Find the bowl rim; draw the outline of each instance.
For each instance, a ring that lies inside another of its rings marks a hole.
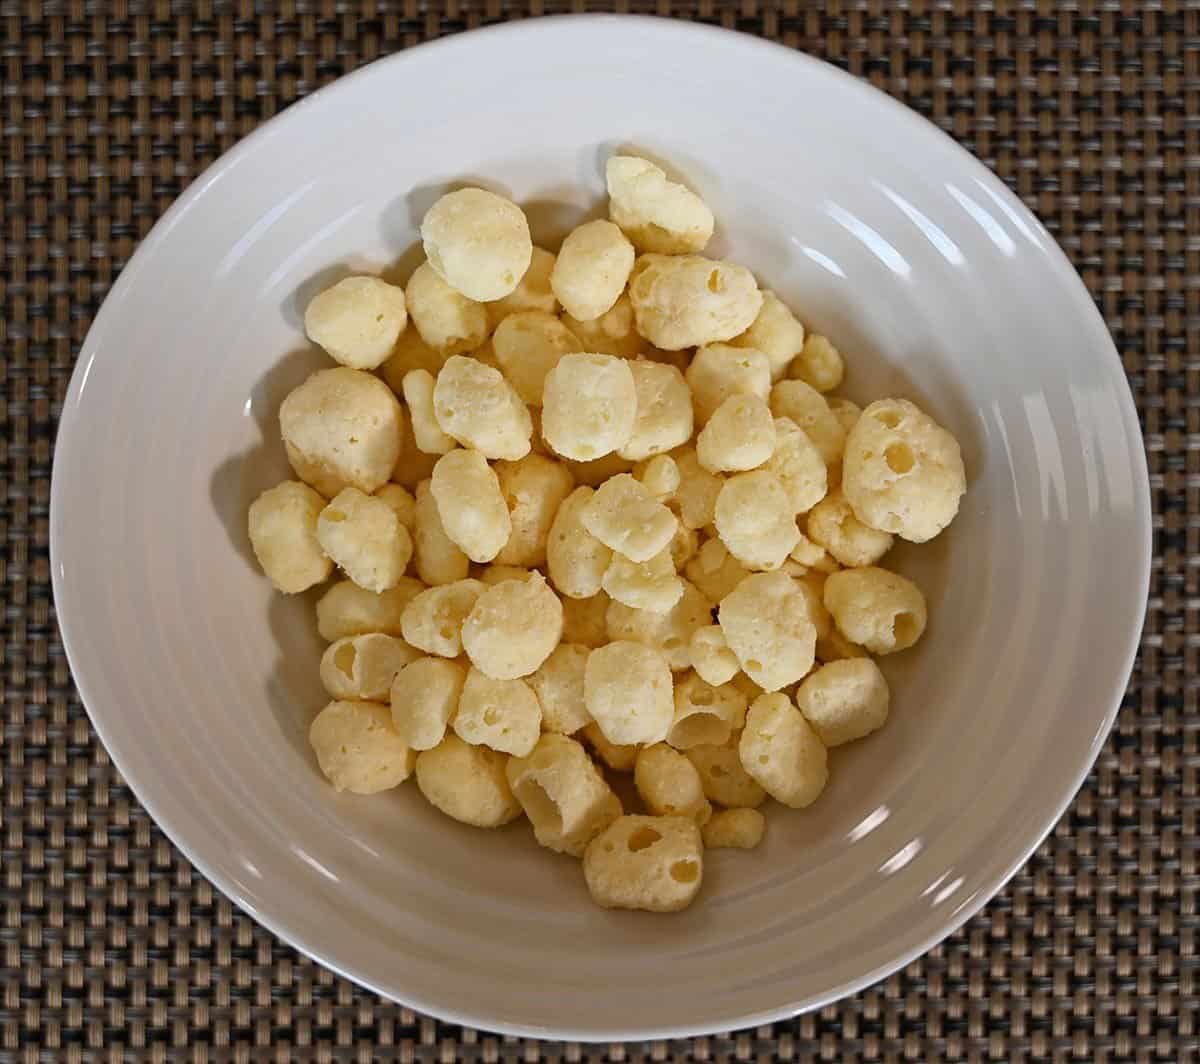
[[[509,37],[584,31],[598,25],[650,28],[685,38],[720,37],[727,45],[783,56],[830,80],[838,91],[866,96],[895,121],[933,133],[952,147],[963,163],[1025,225],[1045,240],[1049,269],[1063,275],[1078,298],[1072,309],[1099,322],[1109,342],[1096,355],[1125,386],[1118,390],[1124,432],[1130,438],[1144,438],[1129,381],[1108,327],[1077,271],[1053,236],[1006,184],[964,146],[908,106],[864,80],[825,61],[783,44],[721,27],[647,15],[615,14],[569,14],[500,23],[421,43],[373,61],[298,100],[257,127],[199,173],[147,232],[112,285],[80,346],[60,414],[52,463],[49,511],[49,553],[55,614],[71,676],[92,726],[121,777],[164,835],[213,886],[273,935],[334,973],[380,996],[446,1022],[511,1036],[595,1043],[693,1037],[774,1023],[832,1004],[899,971],[956,932],[997,895],[1042,844],[1070,806],[1098,758],[1120,710],[1138,652],[1149,598],[1153,547],[1152,495],[1144,447],[1141,462],[1133,462],[1139,531],[1131,560],[1141,574],[1141,618],[1131,617],[1124,652],[1113,675],[1125,678],[1114,690],[1085,758],[1073,774],[1067,774],[1044,820],[1015,844],[1012,861],[932,933],[866,973],[803,1001],[740,1015],[722,1015],[700,1024],[626,1029],[541,1026],[473,1013],[471,1006],[426,999],[421,987],[405,988],[402,996],[355,969],[353,961],[324,956],[300,930],[246,903],[236,884],[190,847],[180,826],[161,816],[154,798],[127,772],[121,745],[92,706],[97,704],[86,677],[76,670],[79,629],[69,607],[70,595],[61,569],[62,545],[54,515],[62,506],[60,464],[68,448],[80,445],[71,432],[82,389],[102,346],[96,342],[118,310],[140,262],[157,253],[181,215],[245,154],[260,149],[273,135],[302,120],[318,95],[324,104],[359,80],[378,76],[384,66],[406,62],[412,54],[477,48],[485,37],[497,46]]]

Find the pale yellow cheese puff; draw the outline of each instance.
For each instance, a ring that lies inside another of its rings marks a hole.
[[[531,264],[533,246],[527,221],[521,209],[504,197],[480,188],[464,188],[443,195],[426,213],[421,225],[423,246],[430,265],[450,286],[470,299],[479,301],[498,300],[513,292]]]
[[[696,456],[701,465],[711,473],[748,471],[756,468],[769,460],[774,452],[776,440],[775,424],[766,402],[756,396],[736,395],[725,400],[717,409],[696,438]]]
[[[771,570],[780,567],[798,541],[799,533],[790,499],[780,479],[771,471],[760,469],[736,474],[725,481],[718,496],[714,513],[714,523],[721,540],[735,557],[750,569]]]
[[[532,424],[528,409],[499,371],[475,359],[455,355],[447,361],[437,378],[433,398],[435,415],[441,429],[467,447],[477,450],[488,459],[518,460],[529,453]]]
[[[604,908],[672,912],[684,909],[693,901],[700,889],[703,873],[703,852],[700,831],[693,820],[683,817],[622,816],[592,840],[585,851],[583,865],[586,884],[593,901]]]
[[[702,838],[706,849],[730,848],[741,849],[753,849],[759,845],[765,832],[766,822],[762,814],[755,809],[745,808],[735,808],[718,811],[702,828]]]
[[[430,484],[430,490],[436,502],[442,525],[448,537],[474,562],[490,562],[509,540],[512,530],[508,508],[498,478],[482,454],[474,450],[456,449],[440,458],[434,469]]]
[[[558,318],[542,311],[523,311],[507,316],[497,327],[491,341],[498,365],[523,402],[532,407],[542,407],[545,378],[565,354],[584,351],[582,344]]]
[[[713,537],[701,544],[697,553],[687,564],[685,571],[688,578],[710,602],[718,603],[735,588],[750,571],[731,554],[719,538]]]
[[[606,182],[610,198],[609,217],[627,234],[640,251],[678,254],[703,250],[712,234],[714,225],[712,212],[700,197],[683,185],[669,180],[660,168],[640,157],[617,155],[609,159],[606,166]]]
[[[433,401],[435,377],[424,369],[415,369],[406,374],[401,385],[402,394],[408,405],[413,434],[416,446],[422,452],[442,456],[457,447],[456,440],[443,432],[436,418]]]
[[[667,452],[686,443],[691,438],[693,429],[693,414],[691,394],[681,371],[673,366],[641,360],[627,362],[633,376],[636,392],[636,418],[631,436],[617,451],[623,458],[638,461]]]
[[[367,701],[332,701],[316,717],[309,728],[309,739],[322,772],[338,791],[347,790],[357,794],[371,794],[398,786],[413,772],[414,755],[393,727],[389,709],[386,705]]]
[[[824,548],[841,564],[848,567],[872,565],[885,555],[893,543],[893,535],[868,527],[859,521],[841,489],[835,489],[809,512],[806,524],[807,536],[816,544]]]
[[[705,624],[692,631],[688,646],[688,661],[701,679],[716,688],[732,680],[740,670],[737,657],[729,647],[723,631],[719,625]]]
[[[667,741],[672,746],[681,750],[700,745],[722,745],[744,725],[747,697],[731,683],[715,686],[707,683],[695,673],[689,673],[676,683],[674,693],[675,710]]]
[[[716,501],[723,483],[722,478],[701,467],[694,447],[688,446],[675,450],[671,456],[675,461],[679,473],[680,481],[672,503],[683,525],[690,529],[702,529],[712,524],[714,519]]]
[[[563,356],[546,376],[543,397],[542,432],[546,441],[557,454],[579,461],[593,460],[618,450],[630,441],[635,426],[637,413],[637,394],[635,382],[627,361],[598,353],[571,353]]]
[[[582,510],[581,519],[588,532],[615,552],[634,562],[648,562],[669,546],[677,525],[674,514],[651,496],[643,484],[629,474],[620,474],[609,479],[594,493]]]
[[[753,808],[762,804],[768,796],[761,786],[747,773],[742,765],[739,753],[740,733],[731,737],[729,741],[721,745],[701,745],[688,748],[684,753],[696,767],[700,776],[706,797],[710,800],[728,808]]]
[[[799,380],[782,380],[772,388],[770,399],[771,412],[777,417],[788,418],[803,430],[821,454],[828,467],[840,461],[845,445],[846,435],[840,421],[832,412],[823,396],[809,385]]]
[[[546,548],[548,573],[551,581],[560,593],[570,599],[588,599],[600,592],[604,575],[612,559],[612,550],[588,531],[583,521],[583,513],[594,494],[593,488],[580,485],[559,506],[549,532]]]
[[[790,377],[804,381],[820,392],[824,393],[836,389],[842,382],[845,370],[844,360],[841,354],[828,338],[818,334],[811,334],[804,343],[804,347],[791,364],[788,371]]]
[[[415,526],[413,534],[415,567],[418,575],[427,585],[448,584],[468,577],[469,558],[447,534],[440,517],[437,502],[431,491],[431,482],[427,480],[417,485],[416,492]]]
[[[462,631],[463,646],[473,665],[487,676],[498,679],[517,679],[535,672],[559,643],[563,628],[563,605],[539,573],[534,572],[525,582],[507,581],[487,588],[481,595],[465,621]]]
[[[662,651],[673,671],[682,671],[690,666],[689,643],[696,629],[711,622],[711,607],[708,599],[689,581],[679,580],[682,592],[675,604],[667,610],[662,612],[644,608],[634,608],[614,598],[607,607],[606,624],[609,640],[630,640],[654,647]]]
[[[609,742],[622,745],[645,744],[662,741],[669,730],[673,714],[672,679],[668,662],[660,651],[631,641],[617,641],[592,651],[585,667],[585,699],[589,712]]]
[[[344,637],[379,632],[394,636],[402,636],[402,615],[407,604],[424,589],[424,584],[415,578],[403,577],[395,587],[378,594],[364,589],[347,579],[333,584],[317,602],[316,609],[319,633],[326,642],[333,642]]]
[[[327,648],[320,662],[320,677],[327,692],[333,699],[354,699],[383,702],[388,701],[395,676],[408,664],[420,656],[419,652],[400,639],[380,632],[340,638]]]
[[[590,649],[582,644],[559,643],[559,645],[534,673],[526,679],[537,698],[542,710],[542,730],[570,735],[584,728],[592,719],[587,710],[584,692],[584,673]]]
[[[692,255],[675,256],[648,256],[645,266],[631,279],[629,292],[639,333],[657,347],[669,351],[728,341],[746,330],[758,314],[763,300],[753,276],[745,267]]]
[[[374,369],[386,360],[398,338],[405,329],[407,316],[404,291],[375,276],[355,276],[345,278],[312,299],[305,310],[304,323],[307,336],[323,348],[339,363],[352,368],[366,370]]]
[[[448,356],[476,350],[486,339],[488,334],[487,314],[482,304],[471,299],[447,283],[436,271],[430,263],[426,261],[414,271],[405,290],[408,310],[414,325],[425,343],[435,350]]]
[[[606,220],[592,220],[576,228],[563,240],[550,280],[551,288],[566,313],[580,321],[592,321],[609,311],[624,291],[635,260],[635,248],[616,225]]]
[[[783,377],[794,359],[802,352],[805,342],[805,329],[790,310],[773,292],[764,290],[762,307],[754,321],[746,331],[731,342],[734,346],[754,349],[763,353],[769,362],[771,379],[776,382]]]
[[[888,654],[906,649],[916,643],[924,631],[927,619],[925,599],[919,588],[903,576],[874,566],[843,570],[829,575],[824,584],[824,604],[832,615],[839,631],[850,640],[876,654]]]
[[[583,321],[564,313],[562,317],[563,324],[580,340],[586,350],[628,359],[634,358],[644,349],[645,343],[636,330],[632,304],[627,293],[623,293],[608,311],[589,321]]]
[[[482,582],[469,578],[430,588],[419,593],[405,606],[401,621],[403,638],[411,645],[429,654],[447,658],[457,658],[463,651],[461,630],[465,619],[486,587]]]
[[[534,748],[541,730],[541,709],[531,689],[521,679],[497,679],[487,676],[473,667],[468,672],[460,697],[457,711],[452,722],[455,733],[465,741],[477,745],[484,745],[501,752],[523,757]]]
[[[796,514],[807,512],[824,498],[828,490],[828,471],[822,456],[805,432],[789,419],[775,418],[775,448],[765,467],[779,478]]]
[[[812,804],[824,789],[828,779],[828,753],[812,727],[784,694],[763,694],[750,706],[739,746],[739,754],[745,771],[759,783],[771,797],[791,808],[804,808]]]
[[[393,680],[390,697],[393,723],[399,733],[411,748],[418,751],[432,749],[443,741],[448,726],[456,714],[467,671],[466,667],[458,662],[436,657],[422,657],[404,666]]]
[[[684,377],[691,390],[696,425],[703,426],[724,401],[734,395],[752,395],[764,400],[769,399],[771,391],[770,363],[765,354],[754,349],[736,347],[724,344],[712,344],[700,348],[688,366]]]
[[[543,566],[546,562],[551,527],[562,504],[572,491],[574,484],[570,471],[561,464],[547,457],[531,454],[516,462],[497,462],[495,468],[501,492],[509,511],[511,534],[494,559],[499,563],[529,567]]]
[[[275,588],[287,594],[298,593],[327,579],[332,571],[333,564],[323,551],[317,535],[318,519],[326,501],[308,485],[295,481],[286,481],[260,494],[250,506],[248,517],[249,538],[257,560]]]
[[[712,809],[704,794],[702,784],[695,766],[682,754],[663,742],[640,749],[635,762],[634,781],[639,795],[650,813],[663,816],[684,816],[702,826],[712,816]]]
[[[511,822],[522,814],[521,806],[513,795],[506,776],[507,757],[488,747],[468,744],[455,734],[449,732],[438,746],[417,754],[415,772],[418,787],[427,800],[437,809],[456,820],[476,827],[493,828]]]
[[[796,694],[797,706],[827,747],[832,747],[864,737],[882,727],[888,717],[889,691],[885,678],[875,663],[870,658],[856,658],[836,661],[818,667],[800,684]]]
[[[398,584],[413,553],[412,537],[391,507],[381,499],[367,495],[353,487],[346,487],[320,513],[317,524],[317,538],[323,551],[359,586],[378,594]]]
[[[517,286],[511,293],[498,300],[485,303],[485,308],[488,318],[489,330],[494,330],[504,318],[512,314],[525,311],[539,311],[553,315],[557,309],[557,302],[549,283],[555,260],[555,256],[547,250],[534,246],[532,250],[530,264]]]
[[[644,562],[635,562],[615,552],[601,584],[611,599],[636,609],[663,612],[671,610],[680,600],[683,593],[683,582],[677,575],[669,547]]]
[[[806,675],[814,663],[816,633],[804,594],[792,578],[782,573],[756,573],[746,577],[720,602],[718,620],[730,647],[737,656],[743,672],[757,685],[767,691],[776,691],[797,682]]]

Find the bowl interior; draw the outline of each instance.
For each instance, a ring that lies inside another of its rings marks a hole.
[[[207,172],[155,230],[117,284],[86,342],[63,416],[53,487],[52,538],[57,599],[74,673],[100,734],[143,801],[196,864],[252,915],[334,968],[412,1005],[489,1028],[579,1038],[639,1037],[732,1028],[816,1005],[891,971],[970,916],[1022,860],[1061,811],[1102,742],[1128,673],[1148,575],[1148,494],[1139,434],[1119,362],[1089,299],[1051,239],[985,170],[913,114],[828,67],[744,37],[655,21],[577,18],[469,35],[380,63],[291,109]],[[602,912],[589,903],[577,863],[537,848],[525,824],[486,834],[454,824],[428,807],[412,787],[370,798],[336,795],[317,774],[305,733],[322,697],[312,594],[276,597],[254,565],[244,527],[249,501],[288,473],[275,417],[281,397],[327,359],[305,342],[300,321],[307,298],[348,270],[404,275],[418,262],[416,223],[448,186],[475,182],[515,196],[548,247],[601,204],[603,159],[618,145],[659,157],[703,193],[719,219],[714,251],[744,263],[847,354],[849,397],[910,396],[959,436],[971,484],[956,524],[929,546],[897,549],[886,563],[917,579],[929,598],[930,629],[918,649],[882,662],[893,690],[893,716],[881,734],[833,754],[831,786],[809,812],[771,809],[766,843],[753,853],[709,853],[701,899],[672,918]]]

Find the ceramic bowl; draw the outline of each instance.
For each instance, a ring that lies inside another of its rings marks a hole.
[[[168,835],[212,882],[261,923],[321,962],[382,994],[451,1020],[505,1032],[581,1040],[675,1036],[758,1024],[830,1002],[898,969],[966,921],[1015,873],[1065,809],[1104,741],[1128,678],[1146,602],[1150,549],[1149,483],[1138,425],[1121,364],[1090,298],[1052,238],[989,171],[922,119],[868,86],[821,63],[745,36],[665,21],[597,17],[529,22],[468,34],[380,61],[289,108],[207,170],[159,222],[115,284],[84,343],[63,411],[52,486],[51,545],[57,609],[72,670],[95,727],[124,777]],[[305,342],[300,318],[309,297],[348,270],[411,270],[420,216],[451,183],[477,180],[522,202],[539,241],[550,242],[601,209],[603,160],[617,146],[664,158],[705,196],[719,222],[712,250],[744,263],[848,355],[850,397],[910,396],[960,438],[971,485],[955,524],[931,544],[890,556],[929,596],[930,629],[916,650],[884,660],[895,699],[885,731],[833,754],[830,788],[808,812],[772,808],[761,849],[710,853],[701,897],[676,916],[606,912],[590,904],[577,862],[539,849],[525,825],[485,834],[443,818],[411,786],[370,798],[335,793],[318,774],[305,735],[322,702],[312,595],[276,596],[253,563],[245,529],[248,502],[287,473],[276,417],[280,399],[325,359]]]

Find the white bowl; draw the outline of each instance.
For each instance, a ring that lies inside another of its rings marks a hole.
[[[1065,808],[1104,741],[1130,671],[1148,589],[1150,498],[1139,429],[1119,359],[1088,295],[1050,236],[986,169],[916,115],[833,68],[749,37],[664,21],[604,17],[531,22],[465,35],[379,62],[288,109],[207,171],[159,222],[114,286],[85,342],[63,411],[52,485],[51,544],[56,602],[73,673],[100,737],[144,805],[200,870],[247,912],[307,954],[383,994],[445,1018],[506,1032],[584,1040],[678,1036],[761,1023],[830,1002],[896,970],[964,922],[1018,869]],[[417,219],[448,183],[469,179],[507,190],[526,206],[538,238],[552,239],[598,208],[604,157],[619,143],[664,157],[704,194],[719,219],[715,250],[745,263],[849,355],[851,397],[912,396],[961,439],[971,485],[956,523],[933,543],[889,558],[925,588],[932,621],[920,647],[884,662],[895,695],[892,719],[881,734],[834,754],[830,788],[809,812],[771,809],[766,844],[752,853],[712,852],[698,903],[677,917],[603,912],[589,903],[577,863],[537,848],[526,826],[481,833],[441,817],[410,787],[369,799],[335,794],[316,772],[305,729],[322,698],[312,596],[274,596],[253,563],[244,528],[248,502],[287,473],[275,419],[280,398],[322,360],[304,343],[300,315],[307,298],[343,270],[412,265]]]

